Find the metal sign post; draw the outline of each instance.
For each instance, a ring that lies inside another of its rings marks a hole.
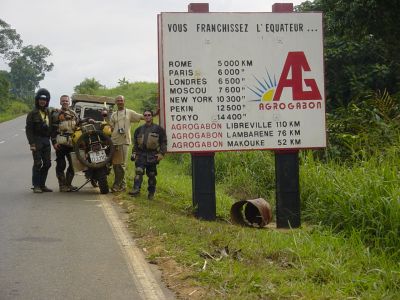
[[[216,205],[215,182],[215,169],[214,154],[213,152],[199,153],[191,152],[192,174],[192,201],[195,212],[195,216],[198,218],[211,221],[216,219]],[[209,12],[209,3],[190,3],[188,6],[188,12],[195,13],[205,13]]]
[[[299,173],[299,165],[298,150],[288,150],[286,151],[282,150],[280,151],[275,151],[275,169],[276,183],[275,181],[276,189],[276,218],[277,228],[297,228],[301,226],[300,209]],[[272,7],[272,13],[289,13],[293,12],[293,3],[275,3]]]

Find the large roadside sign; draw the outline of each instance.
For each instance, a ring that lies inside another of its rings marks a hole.
[[[158,17],[159,45],[159,73],[161,108],[161,125],[167,130],[168,152],[205,152],[258,149],[289,149],[322,148],[326,146],[325,102],[322,17],[322,13],[161,13]]]

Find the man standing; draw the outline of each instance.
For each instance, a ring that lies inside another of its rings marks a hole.
[[[125,174],[125,165],[128,148],[131,143],[131,123],[138,122],[144,119],[142,115],[132,110],[125,108],[125,101],[124,96],[120,95],[115,98],[115,103],[117,106],[117,111],[112,114],[110,121],[110,123],[113,129],[111,137],[112,141],[115,146],[115,151],[112,162],[115,178],[114,183],[111,189],[114,192],[118,192],[125,191],[126,187]]]
[[[163,128],[156,124],[153,124],[153,113],[149,110],[145,110],[144,113],[145,124],[137,128],[134,133],[134,148],[132,153],[131,160],[135,161],[135,174],[133,190],[129,194],[136,197],[140,192],[141,186],[143,179],[143,175],[147,173],[148,179],[148,199],[150,200],[154,198],[156,186],[157,165],[166,153],[167,145],[167,141],[166,134]]]
[[[35,108],[27,115],[26,124],[26,134],[33,157],[32,179],[33,193],[51,192],[53,191],[46,186],[46,182],[48,171],[51,166],[51,162],[50,157],[51,153],[50,138],[50,128],[49,111],[48,107],[50,99],[50,92],[46,89],[42,88],[37,91],[35,98]]]
[[[59,192],[68,192],[77,190],[77,187],[72,186],[72,181],[74,177],[74,172],[70,153],[73,151],[72,139],[72,135],[74,132],[79,121],[77,114],[73,110],[69,108],[70,104],[70,99],[68,95],[62,95],[60,98],[61,109],[53,112],[51,120],[52,120],[51,137],[52,142],[56,155],[56,174],[59,184]],[[66,158],[68,161],[68,167],[65,174],[64,172],[66,168]]]

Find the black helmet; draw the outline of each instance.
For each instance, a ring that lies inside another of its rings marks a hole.
[[[44,88],[40,88],[36,93],[35,98],[35,106],[38,107],[38,100],[41,99],[45,99],[47,103],[46,106],[47,107],[48,107],[50,99],[50,94],[48,90]]]

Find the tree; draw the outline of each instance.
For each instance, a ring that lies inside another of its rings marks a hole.
[[[50,50],[41,45],[37,46],[30,45],[28,46],[22,47],[22,41],[19,34],[4,21],[0,18],[0,57],[7,61],[10,68],[9,72],[4,71],[0,76],[0,96],[5,100],[10,97],[9,91],[14,95],[16,99],[22,100],[28,102],[28,103],[32,101],[35,88],[39,87],[39,82],[44,79],[45,73],[51,71],[53,67],[53,63],[48,63],[47,59],[51,54]]]
[[[8,77],[8,72],[4,71],[0,71],[0,111],[1,111],[6,107],[9,102],[10,95],[9,92],[11,84],[10,83]]]
[[[146,110],[152,110],[154,113],[157,109],[158,103],[158,93],[152,93],[151,95],[146,98],[147,99],[142,100],[142,104],[141,107],[143,111]]]
[[[123,78],[118,80],[118,84],[119,86],[123,86],[129,84],[129,82],[124,76]]]
[[[10,70],[10,80],[12,87],[11,92],[16,96],[28,102],[31,102],[32,97],[36,88],[39,86],[39,82],[44,79],[45,73],[51,71],[53,68],[53,63],[48,63],[45,59],[51,55],[50,50],[41,45],[36,46],[28,45],[30,46],[23,47],[18,55],[15,55],[9,64]]]
[[[8,60],[12,58],[15,54],[16,52],[12,50],[16,48],[18,49],[21,47],[22,43],[20,36],[16,31],[16,30],[11,28],[10,25],[1,19],[0,20],[0,56]]]
[[[104,89],[105,87],[98,81],[94,78],[85,78],[80,84],[74,87],[74,91],[79,94],[93,94],[100,89]]]
[[[362,101],[364,96],[378,90],[386,90],[392,94],[400,92],[400,40],[396,38],[400,33],[400,26],[398,26],[398,16],[400,12],[400,7],[397,0],[355,0],[351,1],[331,0],[316,0],[313,2],[307,1],[296,7],[296,11],[323,11],[325,27],[325,59],[328,106],[332,108],[345,106],[352,101]]]

